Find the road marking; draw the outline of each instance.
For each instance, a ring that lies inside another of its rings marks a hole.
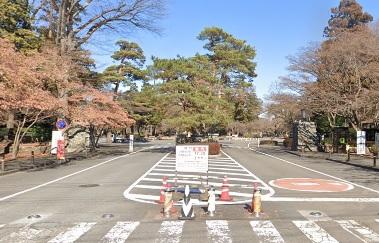
[[[150,173],[149,176],[164,176],[175,177],[192,178],[199,178],[199,175],[190,175],[180,174],[174,175],[176,174],[154,173]],[[232,177],[228,177],[228,180],[231,181],[236,181],[253,182],[259,182],[259,180],[253,179],[240,178]],[[224,177],[216,176],[208,176],[209,179],[212,179],[223,180]],[[206,180],[206,176],[203,176],[203,180]],[[158,179],[158,181],[162,181],[162,179]],[[169,179],[168,181],[170,181]]]
[[[131,233],[139,226],[140,222],[124,221],[126,222],[117,222],[115,226],[103,237],[102,242],[107,243],[120,243],[125,242]]]
[[[201,181],[187,180],[177,180],[177,183],[193,184],[197,185],[206,184],[206,181],[203,181],[203,184]],[[252,185],[248,185],[238,184],[228,183],[229,187],[236,187],[249,188],[253,188],[253,186]],[[144,178],[143,181],[156,181],[154,182],[162,181],[162,179],[154,178]],[[224,183],[212,182],[208,182],[209,185],[212,185],[217,187],[221,187],[223,184]],[[170,179],[166,181],[169,182],[173,183],[176,181],[172,179]],[[229,180],[231,179],[229,178],[228,178]],[[220,179],[222,179],[221,177]]]
[[[284,241],[282,237],[273,224],[269,221],[250,221],[250,224],[253,230],[257,235],[260,241],[261,242],[265,242],[280,243],[284,242]]]
[[[232,239],[229,234],[230,232],[228,225],[228,222],[225,220],[206,220],[206,223],[209,237],[211,238],[213,242],[220,243],[231,243],[232,241]]]
[[[4,227],[5,225],[4,224],[0,224],[0,228]]]
[[[282,178],[269,181],[269,185],[279,188],[289,190],[299,191],[314,192],[342,192],[354,189],[354,187],[350,184],[343,182],[339,182],[332,180],[323,179],[315,178]]]
[[[323,229],[315,223],[312,221],[293,221],[293,222],[307,237],[309,239],[313,242],[318,243],[322,243],[320,242],[327,243],[325,242],[334,243],[338,243],[338,241],[330,235]]]
[[[234,159],[223,151],[221,151],[221,152],[237,164],[241,167],[247,172],[259,181],[265,188],[269,190],[269,194],[264,195],[262,198],[269,197],[270,197],[275,194],[275,190],[271,187],[266,184],[265,182],[248,170]]]
[[[7,200],[26,193],[49,185],[60,181],[68,178],[82,173],[87,171],[98,167],[109,163],[115,160],[122,158],[127,157],[131,155],[135,154],[141,151],[149,149],[150,148],[143,148],[143,149],[127,154],[120,156],[116,157],[89,167],[73,173],[67,175],[45,183],[39,185],[34,187],[32,187],[16,193],[0,198],[0,202],[3,201]]]
[[[230,171],[245,171],[243,169],[229,168],[221,168],[213,167],[209,167],[210,170],[215,170]]]
[[[208,174],[217,174],[230,175],[247,176],[251,177],[251,175],[250,174],[240,173],[228,172],[212,171],[208,171]],[[174,172],[177,170],[173,169],[163,169],[155,168],[152,170],[157,171],[163,171]]]
[[[129,195],[131,190],[145,177],[162,161],[169,155],[171,154],[169,153],[168,153],[165,155],[155,164],[138,179],[131,185],[125,190],[123,194],[125,198],[137,201],[146,203],[146,201],[142,200],[139,199],[133,196],[127,196]],[[150,202],[153,203],[155,202]],[[135,195],[134,193],[133,195]],[[139,198],[141,198],[140,196]]]
[[[348,232],[352,234],[362,241],[365,242],[379,242],[379,235],[367,227],[361,225],[355,221],[353,220],[336,220],[337,224],[338,222],[342,228]]]
[[[368,203],[379,202],[379,198],[311,198],[293,197],[262,197],[262,201],[282,202],[363,202]]]
[[[71,243],[75,241],[92,228],[96,223],[88,223],[82,222],[84,223],[79,223],[73,227],[64,232],[61,233],[51,240],[47,242],[49,243]]]
[[[250,150],[263,155],[273,158],[300,168],[316,173],[344,182],[355,186],[364,189],[374,192],[379,194],[379,191],[351,182],[348,181],[335,176],[330,175],[326,173],[321,172],[307,167],[294,163],[266,153],[255,150],[250,148]]]
[[[161,225],[161,227],[159,231],[159,238],[154,242],[159,243],[179,243],[182,234],[183,228],[185,221],[163,221]]]
[[[28,225],[15,232],[13,232],[9,235],[0,239],[0,242],[8,243],[9,242],[35,242],[35,241],[37,237],[43,230],[39,229],[35,229],[30,227],[30,225]]]
[[[375,221],[379,223],[379,219],[375,219]]]
[[[331,221],[332,219],[325,214],[325,213],[318,210],[298,210],[298,211],[302,216],[311,221]],[[316,212],[321,213],[318,215],[312,215],[312,212]]]
[[[208,162],[209,166],[216,167],[231,168],[239,168],[239,166],[237,165],[227,165],[219,164],[209,163]]]

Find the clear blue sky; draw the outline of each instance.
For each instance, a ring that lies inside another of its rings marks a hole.
[[[310,42],[322,40],[323,30],[330,16],[330,8],[338,6],[339,0],[200,0],[168,0],[168,14],[160,23],[164,33],[160,36],[145,32],[136,32],[130,35],[130,40],[138,42],[143,49],[148,60],[147,64],[151,63],[150,56],[169,58],[178,55],[191,56],[198,52],[203,52],[203,43],[195,38],[204,27],[216,26],[222,28],[239,39],[243,39],[256,48],[257,54],[256,59],[258,76],[254,82],[258,96],[262,98],[269,93],[271,84],[277,80],[279,76],[283,76],[287,74],[286,68],[288,64],[286,57],[295,54],[300,48],[305,46]],[[109,57],[115,47],[113,43],[120,38],[116,35],[108,35],[104,46],[104,40],[89,46],[97,63],[97,67],[100,71],[113,62]],[[374,21],[379,19],[379,0],[358,0],[364,10],[373,15]]]

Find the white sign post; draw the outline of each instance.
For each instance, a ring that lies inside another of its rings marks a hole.
[[[134,135],[130,135],[129,138],[129,152],[133,152],[134,140]]]
[[[208,173],[208,145],[180,145],[176,147],[176,172],[195,172]]]
[[[366,145],[365,147],[366,137],[366,132],[364,131],[357,131],[357,154],[365,154],[365,149]]]
[[[375,133],[375,144],[379,146],[379,133]]]
[[[51,150],[51,154],[57,154],[58,140],[62,140],[64,139],[63,136],[63,132],[61,131],[53,131],[52,134]]]

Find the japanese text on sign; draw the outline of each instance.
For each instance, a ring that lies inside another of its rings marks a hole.
[[[181,145],[183,146],[176,146],[176,171],[181,172],[201,172],[206,173],[208,170],[208,145],[191,145],[185,146]]]

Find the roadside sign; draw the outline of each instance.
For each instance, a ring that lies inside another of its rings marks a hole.
[[[133,149],[134,143],[134,135],[130,135],[129,138],[129,152],[133,152],[133,151],[134,147]]]
[[[51,150],[51,154],[57,154],[58,140],[62,140],[63,138],[63,132],[61,131],[53,131],[52,134]]]
[[[64,160],[65,158],[65,150],[64,152],[65,147],[63,137],[61,140],[60,138],[57,142],[57,159],[60,160]]]
[[[364,131],[357,131],[357,154],[365,154],[365,148],[366,136],[366,132]]]
[[[379,146],[379,133],[375,133],[375,144]]]
[[[207,173],[208,169],[208,145],[180,145],[176,147],[176,171],[181,172],[198,172]]]
[[[67,128],[67,122],[63,119],[58,119],[56,123],[56,126],[58,130],[63,130]]]

